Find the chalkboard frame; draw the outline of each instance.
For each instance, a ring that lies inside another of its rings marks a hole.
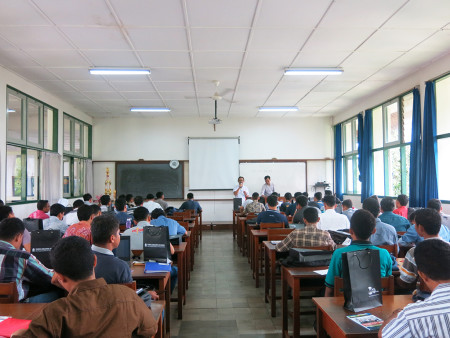
[[[124,193],[118,191],[118,182],[119,178],[118,171],[118,167],[119,165],[128,164],[165,164],[169,165],[170,161],[144,161],[138,160],[140,161],[116,161],[115,164],[115,186],[118,193]],[[176,200],[184,200],[184,176],[185,174],[184,161],[179,161],[180,169],[182,173],[181,178],[181,197],[176,197],[176,198],[168,196],[165,197],[165,199]],[[150,192],[156,195],[156,191],[154,192]],[[141,196],[145,199],[146,196]]]

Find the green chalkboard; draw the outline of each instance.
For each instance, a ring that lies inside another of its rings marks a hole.
[[[116,162],[116,184],[117,196],[130,193],[135,196],[139,195],[144,197],[151,192],[154,196],[159,191],[163,192],[166,199],[183,199],[183,165],[182,161],[177,169],[170,168],[169,161],[165,162],[149,162],[137,161],[135,162]]]

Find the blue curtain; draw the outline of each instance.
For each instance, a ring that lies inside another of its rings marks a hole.
[[[362,181],[361,173],[362,163],[362,148],[363,132],[364,128],[363,123],[363,116],[360,112],[357,116],[358,130],[358,136],[357,134],[358,140],[358,169],[359,173],[358,178],[361,183]]]
[[[342,202],[343,198],[343,190],[342,167],[342,143],[341,128],[341,124],[339,124],[335,126],[335,178],[336,176],[335,189],[336,197],[340,199]]]
[[[424,108],[424,122],[422,144],[422,160],[420,190],[421,188],[420,197],[420,206],[425,207],[427,202],[429,199],[438,198],[437,173],[437,152],[436,129],[436,108],[434,84],[431,80],[430,82],[426,82]]]
[[[360,170],[361,176],[361,203],[367,198],[373,195],[373,168],[372,145],[372,109],[365,110],[364,125],[363,136],[362,141],[360,159],[361,157],[361,166]]]
[[[409,203],[410,207],[420,207],[420,178],[421,156],[421,115],[420,98],[420,94],[418,89],[413,89],[413,103],[412,126],[410,158],[409,185]]]

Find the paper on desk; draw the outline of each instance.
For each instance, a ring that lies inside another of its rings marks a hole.
[[[316,270],[312,271],[320,275],[327,275],[328,271],[328,269],[325,269],[321,270]]]
[[[271,244],[276,245],[282,241],[280,240],[273,240],[272,239]]]
[[[351,239],[350,238],[346,238],[346,239],[342,244],[343,246],[347,246],[351,244]]]

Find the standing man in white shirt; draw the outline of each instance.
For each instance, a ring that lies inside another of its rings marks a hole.
[[[238,185],[233,189],[233,193],[236,199],[237,198],[241,198],[242,200],[242,204],[240,205],[244,205],[245,200],[248,198],[249,198],[250,194],[248,189],[244,184],[244,177],[240,176],[238,179]]]
[[[262,187],[261,194],[261,196],[266,198],[272,194],[275,190],[274,185],[271,181],[271,177],[268,175],[267,175],[264,177],[265,183]]]
[[[331,195],[323,197],[322,201],[324,205],[325,212],[321,214],[319,222],[317,228],[323,230],[331,230],[350,229],[350,223],[346,215],[339,214],[335,212],[336,202],[336,198]]]

